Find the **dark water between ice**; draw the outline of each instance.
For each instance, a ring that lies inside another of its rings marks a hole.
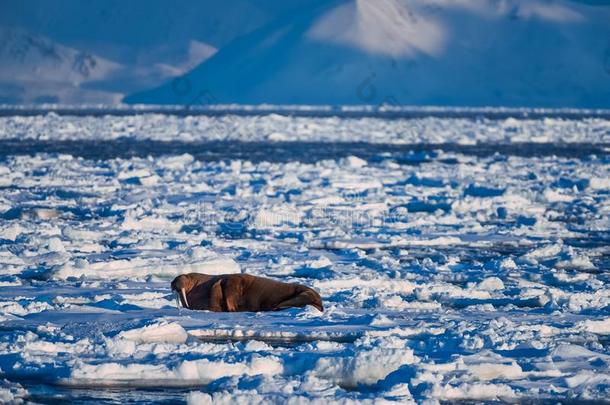
[[[34,140],[8,139],[0,140],[0,158],[12,155],[34,155],[38,153],[55,154],[66,154],[87,159],[100,160],[119,158],[126,159],[140,157],[189,154],[199,161],[214,161],[240,159],[250,160],[254,163],[264,161],[279,163],[294,161],[309,163],[327,159],[335,159],[351,156],[357,156],[370,162],[390,158],[401,164],[418,164],[436,158],[439,152],[452,153],[482,157],[497,155],[527,157],[558,157],[583,159],[592,156],[602,157],[610,155],[610,144],[598,143],[513,143],[509,144],[481,143],[474,145],[466,145],[451,143],[388,144],[384,143],[346,142],[249,142],[228,140],[192,142],[143,140],[128,138],[120,138],[111,140]],[[452,163],[449,158],[446,163]]]

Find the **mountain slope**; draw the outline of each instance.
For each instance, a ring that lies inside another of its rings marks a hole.
[[[197,66],[229,42],[266,24],[284,14],[319,0],[292,0],[288,2],[278,2],[274,0],[228,0],[224,2],[205,0],[194,2],[170,2],[166,0],[152,0],[144,2],[129,2],[114,0],[100,2],[27,0],[18,2],[0,0],[0,102],[14,103],[47,102],[72,103],[118,103],[124,95],[158,85]],[[76,54],[81,55],[81,61],[71,61]],[[97,61],[95,67],[86,64]],[[102,66],[113,67],[109,71]]]
[[[54,102],[61,100],[69,101],[85,92],[80,86],[88,82],[102,80],[118,71],[121,67],[120,65],[90,53],[64,46],[44,37],[32,34],[20,29],[0,28],[0,91],[2,102],[11,101],[11,97],[21,102],[25,101]],[[121,95],[117,94],[94,94],[90,91],[89,97],[105,102],[115,101]]]
[[[317,7],[309,5],[285,18],[278,19],[251,33],[234,40],[189,73],[152,90],[133,94],[123,101],[130,103],[195,104],[209,103],[338,104],[403,104],[610,107],[610,16],[610,5],[596,6],[567,1],[513,0],[496,1],[492,0],[348,0],[319,3]]]

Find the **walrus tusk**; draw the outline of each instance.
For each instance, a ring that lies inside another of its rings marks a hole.
[[[185,289],[183,287],[181,290],[182,295],[185,305],[185,306],[188,310],[189,306],[188,301],[185,293]]]
[[[174,291],[175,298],[177,307],[179,310],[181,306],[180,304],[180,300],[179,295],[177,291]]]

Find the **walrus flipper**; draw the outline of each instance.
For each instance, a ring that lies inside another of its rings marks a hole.
[[[321,298],[318,293],[311,289],[307,289],[300,292],[296,295],[290,298],[279,303],[275,308],[275,310],[279,310],[284,309],[291,307],[303,307],[307,305],[311,305],[323,313],[323,307]]]
[[[243,292],[242,283],[234,278],[229,278],[223,281],[223,286],[224,302],[227,312],[234,312],[238,311],[241,296]]]
[[[216,312],[223,312],[223,293],[221,284],[221,280],[216,281],[210,289],[209,304],[209,310]]]

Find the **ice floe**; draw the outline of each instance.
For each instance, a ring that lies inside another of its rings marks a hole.
[[[412,120],[352,119],[274,116],[183,117],[160,115],[81,117],[52,115],[0,118],[0,139],[25,149],[4,151],[0,160],[0,372],[0,403],[33,400],[61,391],[76,401],[80,392],[97,397],[104,387],[132,387],[117,396],[139,393],[148,401],[163,393],[191,403],[396,403],[451,401],[603,400],[608,397],[610,283],[608,237],[610,207],[607,120],[418,118]],[[268,313],[210,313],[177,308],[169,284],[174,276],[189,272],[217,274],[242,272],[310,285],[323,294],[325,313],[302,308]],[[107,154],[87,155],[92,140],[111,142]],[[151,147],[130,155],[111,147]],[[526,151],[519,142],[533,139],[540,141]],[[214,151],[205,148],[211,141],[223,141]],[[401,151],[406,143],[420,146]],[[42,140],[57,141],[51,149]]]

